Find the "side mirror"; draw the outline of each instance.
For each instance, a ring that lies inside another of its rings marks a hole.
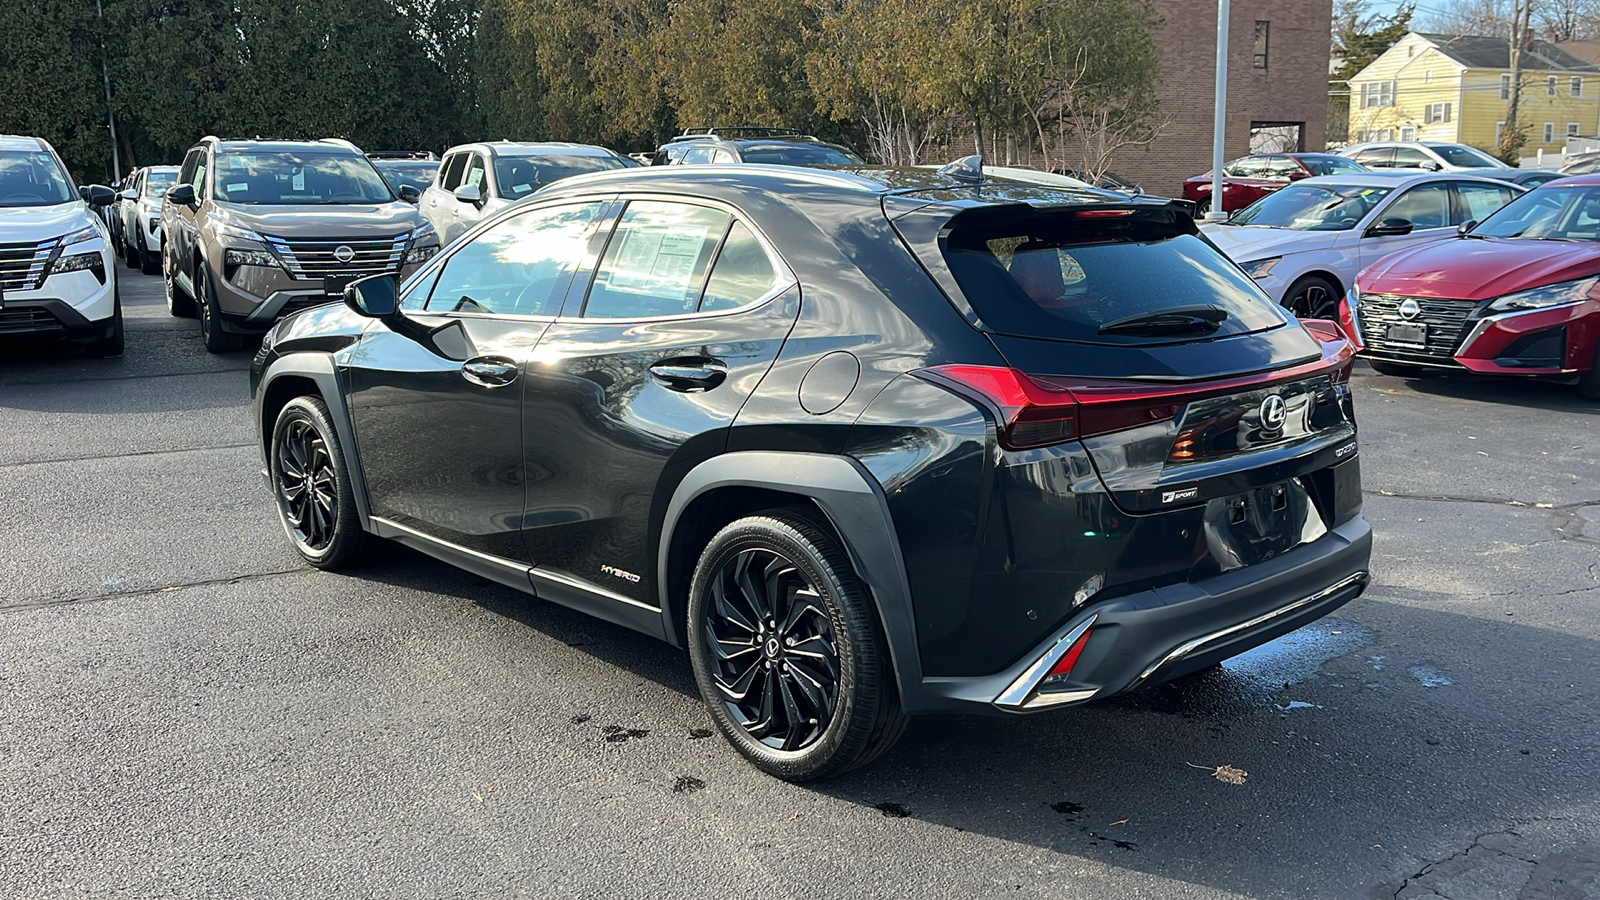
[[[1310,177],[1309,173],[1302,171],[1295,171],[1288,174],[1287,178],[1291,181],[1295,181]]]
[[[1410,234],[1413,229],[1413,223],[1406,219],[1394,217],[1383,219],[1367,230],[1366,236],[1370,237],[1389,236],[1400,236]]]
[[[101,207],[109,206],[117,200],[117,194],[110,188],[103,185],[91,185],[80,189],[82,195],[92,206]]]
[[[477,185],[465,184],[456,188],[452,193],[459,201],[472,204],[476,206],[483,200],[481,190]]]
[[[1430,160],[1420,164],[1419,168],[1428,171],[1436,172],[1441,170],[1443,168],[1440,163]]]
[[[363,316],[382,319],[395,315],[398,309],[398,280],[394,275],[380,274],[359,279],[346,286],[343,295],[343,302],[352,310]]]
[[[1464,236],[1471,232],[1474,227],[1478,224],[1478,220],[1469,220],[1458,226],[1458,236]]]
[[[117,195],[119,200],[128,201],[132,202],[137,200],[137,193],[131,189],[123,190]]]
[[[398,198],[403,202],[411,204],[415,204],[420,201],[421,193],[415,186],[408,184],[402,184],[397,192]]]
[[[165,196],[166,200],[176,205],[192,207],[196,204],[196,196],[193,186],[188,184],[179,184],[168,190]]]

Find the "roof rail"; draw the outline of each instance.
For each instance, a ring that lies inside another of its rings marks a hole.
[[[431,151],[425,150],[380,150],[366,153],[367,158],[375,160],[412,160],[433,161],[438,159],[437,155]]]
[[[740,137],[803,137],[802,132],[793,128],[758,126],[711,126],[707,127],[687,127],[679,137],[736,135]]]

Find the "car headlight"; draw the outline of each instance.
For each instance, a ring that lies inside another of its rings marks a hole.
[[[410,248],[405,261],[405,265],[416,265],[427,261],[439,252],[440,248],[435,227],[431,223],[426,222],[414,229],[410,236]],[[420,245],[425,241],[430,242],[425,246]]]
[[[1488,308],[1493,311],[1503,312],[1539,309],[1585,301],[1600,279],[1592,277],[1583,279],[1559,283],[1505,295],[1494,300]]]
[[[224,256],[225,266],[231,267],[242,266],[255,266],[274,267],[278,266],[278,261],[275,255],[265,250],[252,250],[226,249]]]
[[[428,237],[435,237],[437,232],[432,223],[424,222],[423,224],[414,229],[410,236],[411,243],[417,243]]]
[[[436,243],[431,245],[420,247],[413,247],[408,253],[406,259],[406,265],[415,265],[423,263],[435,256],[441,249]]]
[[[221,222],[213,223],[215,238],[229,243],[242,242],[250,242],[260,244],[266,244],[265,238],[254,231],[230,224]]]
[[[1240,266],[1247,275],[1254,279],[1260,279],[1268,276],[1277,263],[1283,260],[1281,256],[1240,263]]]
[[[92,224],[64,236],[60,241],[63,247],[96,239],[103,237],[100,230],[96,225]]]
[[[91,270],[101,266],[103,261],[99,252],[90,252],[60,257],[51,268],[50,274],[59,274],[76,271]]]

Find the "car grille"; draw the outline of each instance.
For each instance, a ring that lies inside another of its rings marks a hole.
[[[65,332],[64,326],[54,315],[44,309],[34,308],[19,308],[17,309],[0,309],[0,336],[15,336],[19,335],[42,336]]]
[[[291,276],[302,279],[319,278],[332,276],[353,277],[399,271],[409,239],[409,232],[395,236],[376,238],[325,238],[287,239],[265,235],[268,243],[283,261]],[[349,248],[349,260],[339,259],[341,248]]]
[[[1387,358],[1406,359],[1436,364],[1454,364],[1453,359],[1469,326],[1468,321],[1477,304],[1473,301],[1374,294],[1362,294],[1359,300],[1358,315],[1362,339],[1369,351],[1374,351]],[[1420,324],[1427,326],[1425,347],[1389,341],[1388,327],[1396,324]],[[1405,300],[1413,300],[1421,309],[1413,319],[1401,316],[1400,307]]]
[[[51,255],[55,251],[59,238],[36,243],[12,243],[0,244],[0,291],[26,291],[38,289],[43,278],[46,265]]]

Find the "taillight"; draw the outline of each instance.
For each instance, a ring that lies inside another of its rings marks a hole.
[[[1073,439],[1109,433],[1174,418],[1187,398],[1179,400],[1157,386],[1121,381],[1032,376],[1008,367],[952,365],[920,370],[914,374],[986,403],[998,414],[999,440],[1006,449],[1020,450],[1065,442]]]
[[[1073,644],[1063,656],[1055,663],[1047,674],[1044,680],[1061,679],[1069,675],[1084,649],[1093,630],[1086,630]]]
[[[1323,345],[1338,344],[1355,345],[1345,332],[1345,328],[1338,323],[1330,320],[1314,319],[1301,319],[1301,324]],[[1341,359],[1329,373],[1331,381],[1335,384],[1348,382],[1354,363],[1354,356],[1346,352]],[[1341,301],[1339,309],[1342,319],[1346,312],[1345,302]]]

